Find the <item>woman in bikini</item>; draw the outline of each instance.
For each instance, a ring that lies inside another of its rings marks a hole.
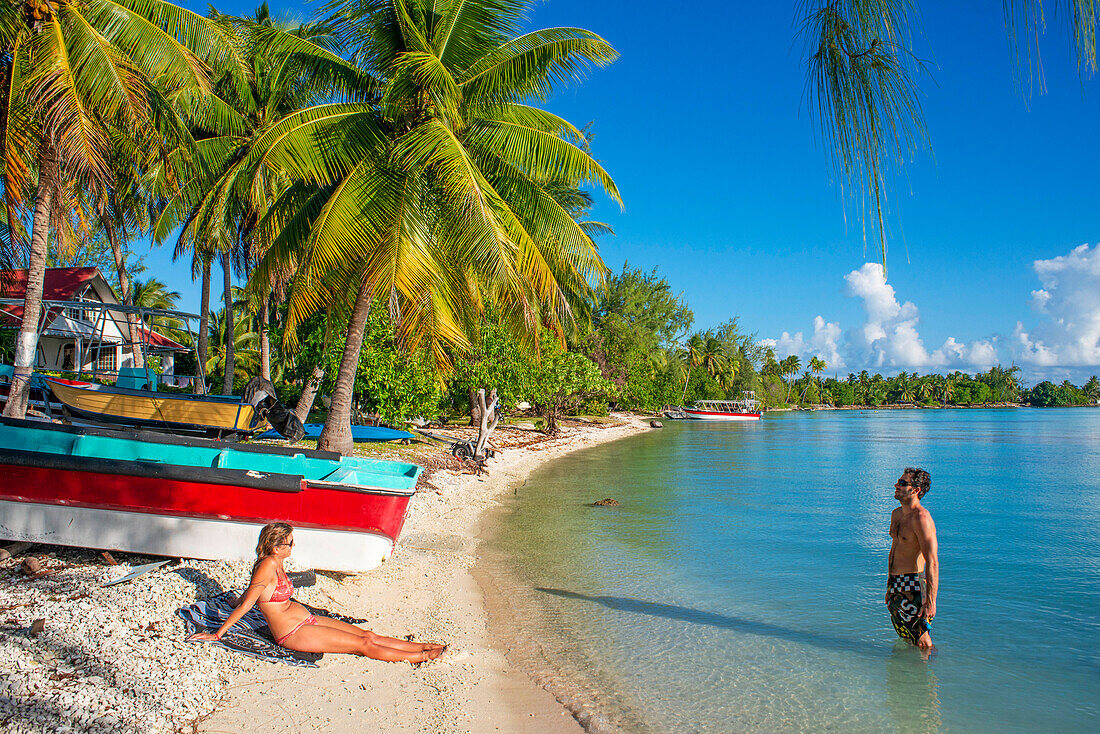
[[[386,661],[405,661],[419,663],[439,657],[447,646],[434,643],[417,643],[379,635],[367,630],[330,618],[311,614],[309,610],[292,599],[293,587],[284,569],[284,560],[290,556],[294,545],[293,528],[287,523],[270,523],[261,530],[256,552],[258,559],[253,569],[251,583],[238,600],[235,610],[215,633],[200,632],[188,637],[189,641],[216,641],[257,603],[278,645],[297,651],[319,653],[350,653]]]

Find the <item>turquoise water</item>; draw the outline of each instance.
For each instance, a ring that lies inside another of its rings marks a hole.
[[[1061,410],[824,412],[770,416],[754,424],[666,423],[666,428],[573,454],[539,471],[511,498],[487,546],[509,562],[511,583],[500,583],[515,614],[516,644],[539,649],[537,675],[577,708],[598,713],[590,722],[628,730],[670,732],[792,731],[1029,731],[1100,731],[1100,410]],[[932,490],[924,501],[938,526],[942,581],[932,637],[937,650],[927,661],[895,637],[883,603],[894,482],[905,465],[921,465],[932,473]],[[617,509],[588,505],[605,496],[619,500]]]

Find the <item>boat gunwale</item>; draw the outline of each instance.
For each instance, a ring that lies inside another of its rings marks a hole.
[[[73,415],[83,420],[102,424],[105,430],[111,430],[109,426],[118,425],[121,429],[160,428],[188,433],[198,439],[214,434],[226,436],[251,437],[258,427],[249,429],[219,427],[205,424],[182,423],[155,419],[135,418],[113,413],[104,413],[76,407],[59,398],[62,406]]]
[[[77,435],[85,435],[171,445],[204,448],[231,449],[237,451],[288,456],[302,455],[309,458],[337,461],[341,458],[341,453],[316,449],[287,447],[265,444],[246,444],[230,441],[192,437],[185,437],[147,431],[64,425],[32,420],[11,418],[0,416],[0,424],[21,428],[49,430]]]
[[[48,377],[46,381],[52,393],[66,409],[86,419],[136,426],[152,426],[196,433],[208,433],[215,432],[236,435],[250,435],[262,427],[266,422],[260,419],[253,406],[234,397],[213,399],[206,396],[190,396],[183,394],[163,393],[91,384],[87,387],[74,385]],[[79,401],[88,399],[92,396],[116,396],[121,399],[156,401],[152,404],[156,412],[160,413],[160,406],[166,403],[201,410],[204,405],[212,410],[235,409],[236,413],[232,419],[232,425],[218,425],[214,423],[186,423],[159,418],[128,415],[124,412],[111,412],[78,405]],[[242,411],[247,409],[249,415],[242,416]],[[248,425],[241,427],[242,421]]]
[[[49,376],[42,376],[47,384],[58,384],[65,388],[99,393],[114,394],[136,397],[154,397],[164,400],[175,400],[191,402],[208,402],[235,405],[248,405],[236,396],[229,395],[197,394],[165,392],[127,388],[85,381],[79,381]]]

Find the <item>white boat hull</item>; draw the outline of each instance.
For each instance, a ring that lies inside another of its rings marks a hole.
[[[153,555],[214,560],[254,560],[257,538],[262,525],[225,519],[193,518],[94,508],[0,500],[0,539],[141,553]],[[383,535],[367,532],[295,527],[294,559],[301,567],[350,573],[357,573],[375,568],[389,557],[393,549],[393,542]]]
[[[696,420],[709,421],[752,421],[761,419],[761,415],[757,413],[728,413],[699,411],[684,408],[684,412],[687,418]]]

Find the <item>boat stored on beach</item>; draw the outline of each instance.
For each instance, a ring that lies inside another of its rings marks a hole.
[[[153,429],[193,435],[225,437],[247,435],[260,425],[253,406],[234,396],[202,395],[157,392],[51,378],[45,380],[54,396],[73,415],[79,418],[109,424]]]
[[[752,391],[746,391],[742,400],[699,400],[690,408],[685,407],[680,409],[686,418],[707,421],[739,421],[760,420],[762,413],[759,402]]]
[[[351,429],[353,442],[376,442],[399,441],[406,443],[417,437],[412,433],[383,426],[373,426],[352,424]],[[313,423],[306,423],[304,427],[304,438],[315,440],[319,438],[325,424]],[[271,429],[254,437],[258,439],[278,439],[282,438],[278,431]]]
[[[359,458],[306,449],[244,445],[142,432],[126,432],[0,418],[0,470],[6,480],[0,484],[0,537],[26,541],[204,559],[253,559],[257,531],[269,521],[293,523],[300,544],[295,557],[310,568],[357,573],[377,566],[391,554],[422,468],[410,463]]]

